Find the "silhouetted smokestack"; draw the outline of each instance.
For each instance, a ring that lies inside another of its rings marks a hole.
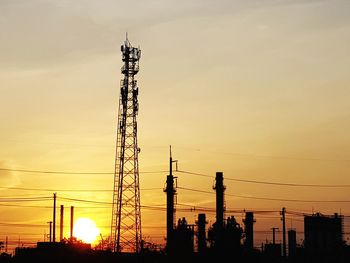
[[[63,239],[63,228],[64,212],[64,205],[61,205],[60,208],[60,241],[64,240]]]
[[[207,247],[206,246],[206,215],[204,214],[199,214],[197,223],[198,225],[198,237],[197,235],[198,241],[198,253],[205,253]]]
[[[283,257],[284,257],[288,256],[286,254],[286,249],[287,251],[286,246],[286,216],[285,218],[286,211],[285,207],[283,207],[281,212],[282,218],[282,229],[283,233],[282,231],[283,242],[282,245],[283,243],[282,249],[283,253]]]
[[[295,257],[296,253],[296,231],[291,229],[291,230],[288,231],[288,255],[290,258]]]
[[[224,194],[225,188],[223,184],[223,173],[221,172],[217,172],[216,174],[215,185],[212,189],[216,190],[216,224],[218,228],[223,228],[224,224]]]
[[[54,193],[54,197],[53,212],[53,224],[52,239],[53,242],[56,242],[56,193]]]
[[[167,176],[166,185],[166,189],[163,190],[166,192],[167,198],[167,253],[171,253],[173,246],[174,236],[173,238],[174,226],[175,215],[174,200],[176,190],[174,186],[174,178],[172,172],[172,168],[173,162],[177,162],[178,161],[173,161],[172,157],[171,146],[170,147],[170,152],[169,169],[169,173],[171,173]]]
[[[254,246],[253,231],[253,225],[255,221],[253,212],[246,212],[245,215],[244,223],[245,225],[245,233],[246,237],[245,244],[246,249],[249,251],[253,250]]]
[[[73,224],[74,220],[73,222],[74,218],[74,206],[71,206],[70,219],[70,238],[72,241],[73,235],[73,226],[74,228]]]
[[[167,178],[166,184],[167,204],[167,240],[170,237],[174,227],[174,195],[175,191],[174,186],[174,179],[172,175],[168,175]]]

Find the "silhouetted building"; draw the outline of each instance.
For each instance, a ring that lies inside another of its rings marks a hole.
[[[224,222],[224,214],[225,210],[224,203],[224,195],[225,187],[223,183],[223,172],[216,172],[215,186],[213,188],[216,192],[216,221],[213,225],[208,232],[208,239],[210,244],[210,248],[217,254],[230,254],[238,256],[240,254],[241,250],[242,229],[233,216],[227,218],[226,222]]]
[[[230,254],[237,256],[239,256],[241,252],[241,242],[243,231],[242,229],[233,216],[227,218],[226,223],[223,227],[218,227],[215,222],[212,227],[208,232],[208,238],[210,243],[210,247],[217,253]]]
[[[272,258],[277,259],[275,258],[280,258],[281,256],[282,247],[281,244],[273,243],[269,243],[264,245],[264,253],[268,258]]]
[[[227,218],[224,235],[224,247],[232,251],[233,252],[239,252],[239,251],[241,247],[241,242],[243,230],[237,222],[233,215],[232,216]]]
[[[340,250],[343,244],[342,222],[342,218],[336,214],[333,216],[326,216],[316,213],[315,215],[309,216],[304,217],[305,247],[307,254],[312,255],[316,255],[320,256],[333,254]]]
[[[144,250],[140,253],[112,253],[111,250],[101,250],[91,249],[90,244],[85,244],[77,241],[73,238],[68,240],[64,238],[63,242],[38,242],[36,247],[20,247],[16,248],[16,255],[8,262],[25,263],[31,262],[40,263],[75,263],[79,262],[86,263],[110,263],[114,262],[129,263],[150,262],[148,263],[163,262],[167,262],[163,253],[155,253],[148,250]],[[4,259],[0,257],[0,262],[6,262],[1,260]]]
[[[17,247],[15,250],[15,261],[18,262],[81,262],[91,262],[86,260],[87,258],[91,256],[91,245],[79,242],[72,243],[72,242],[64,243],[66,242],[38,242],[36,247]]]
[[[183,219],[178,219],[178,222],[176,228],[175,228],[173,233],[174,239],[174,251],[173,251],[176,256],[187,255],[191,255],[194,251],[194,225],[189,225],[184,217]]]

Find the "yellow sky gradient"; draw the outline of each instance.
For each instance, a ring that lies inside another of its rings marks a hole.
[[[113,172],[115,153],[116,126],[121,60],[120,47],[127,31],[132,44],[141,48],[140,72],[137,76],[140,89],[139,98],[140,107],[139,120],[140,171],[163,171],[168,169],[169,145],[173,145],[173,157],[179,160],[179,169],[214,176],[216,171],[223,171],[225,177],[264,181],[273,181],[306,184],[350,184],[350,113],[349,100],[350,32],[349,1],[270,1],[137,1],[131,4],[124,1],[55,1],[51,0],[11,1],[0,2],[0,168],[54,171],[95,172]],[[56,189],[113,189],[113,175],[77,175],[28,173],[0,171],[0,197],[52,196],[52,192],[11,190],[6,187]],[[0,223],[20,223],[45,225],[33,227],[12,227],[0,224],[0,241],[9,236],[12,242],[41,240],[52,215],[51,208],[2,206],[10,203],[0,201]],[[270,186],[235,182],[226,180],[227,194],[286,199],[321,200],[350,200],[348,188],[319,188]],[[350,215],[350,202],[316,203],[267,201],[226,196],[226,209],[280,210],[284,206],[290,210],[331,214],[338,211]],[[159,188],[141,191],[141,205],[165,205],[165,195],[162,190],[167,173],[140,173],[141,188]],[[111,207],[82,209],[82,206],[98,206],[60,200],[58,204],[65,204],[65,224],[69,222],[69,205],[76,205],[76,217],[88,217],[94,220],[105,238],[109,233]],[[165,212],[142,210],[143,236],[158,243],[164,243],[165,228],[147,228],[151,226],[165,226]],[[209,207],[214,207],[215,195],[191,192],[178,189],[178,203]],[[213,179],[177,173],[179,186],[212,192]],[[57,196],[111,202],[111,192],[58,192]],[[273,226],[281,227],[277,213],[271,218],[257,217],[256,229],[267,231]],[[287,225],[303,231],[301,219],[287,216]],[[194,223],[197,212],[186,213],[178,211],[177,216],[186,216],[190,224]],[[10,204],[50,206],[52,201]],[[261,233],[260,240],[271,239],[271,233]],[[215,214],[208,214],[209,222],[215,222]],[[235,214],[241,223],[241,214]]]

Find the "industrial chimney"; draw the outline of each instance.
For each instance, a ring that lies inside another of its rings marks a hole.
[[[245,215],[244,223],[245,227],[245,233],[246,237],[245,242],[245,246],[248,251],[252,251],[254,247],[253,230],[253,225],[255,221],[253,212],[246,212]]]
[[[295,257],[296,255],[297,242],[296,241],[296,231],[294,229],[290,229],[288,232],[288,256],[291,258]]]
[[[206,246],[206,215],[204,214],[198,214],[198,222],[197,220],[198,231],[197,237],[198,243],[198,253],[202,254],[205,253],[207,247]]]
[[[216,225],[218,229],[222,229],[224,226],[224,213],[225,209],[224,204],[224,195],[225,187],[223,184],[223,173],[221,172],[216,172],[215,187],[214,185],[213,189],[216,190]]]

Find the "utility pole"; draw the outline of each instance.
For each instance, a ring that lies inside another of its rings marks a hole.
[[[285,207],[283,207],[281,212],[282,218],[283,235],[283,255],[284,257],[288,256],[286,254],[286,231],[285,218],[285,214],[286,210]]]
[[[73,232],[74,216],[74,206],[71,206],[70,221],[70,239],[72,242],[73,238]]]
[[[61,205],[60,208],[60,241],[64,240],[63,239],[63,235],[64,219],[64,205]]]
[[[8,249],[8,236],[6,236],[5,247],[5,253],[7,253]]]
[[[56,193],[54,193],[53,199],[54,197],[53,210],[53,232],[52,230],[53,242],[57,241],[56,240],[55,236],[56,222]]]
[[[273,243],[275,246],[275,231],[279,229],[280,228],[273,227],[271,228],[273,232]]]

